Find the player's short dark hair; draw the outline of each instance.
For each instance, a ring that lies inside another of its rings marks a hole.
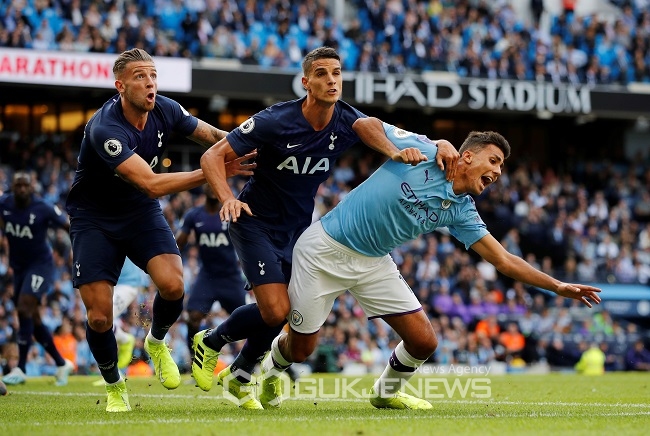
[[[302,63],[302,67],[304,76],[307,76],[311,70],[312,65],[314,61],[321,59],[337,59],[340,63],[340,56],[334,48],[324,46],[315,49],[309,52],[304,58]]]
[[[492,144],[498,147],[504,153],[504,159],[506,159],[510,156],[511,148],[507,140],[499,133],[492,131],[486,131],[482,132],[476,131],[471,131],[459,149],[459,153],[462,154],[465,150],[477,151],[486,147],[487,146]]]
[[[145,50],[138,48],[135,48],[122,52],[114,62],[113,71],[115,78],[124,71],[129,63],[134,62],[142,61],[147,62],[153,62],[153,58]]]

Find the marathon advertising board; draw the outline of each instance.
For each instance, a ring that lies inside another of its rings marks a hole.
[[[0,50],[0,82],[27,84],[32,84],[42,86],[64,86],[115,89],[115,80],[112,70],[113,64],[117,56],[113,54],[93,53],[84,53],[57,51],[44,51],[4,48]],[[154,57],[158,74],[158,90],[164,92],[189,92],[192,88],[192,61],[184,58]]]

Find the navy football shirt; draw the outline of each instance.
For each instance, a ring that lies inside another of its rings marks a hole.
[[[199,256],[203,269],[208,273],[220,276],[228,276],[240,274],[237,257],[228,232],[228,223],[221,221],[218,212],[213,214],[209,213],[204,206],[191,208],[184,217],[181,223],[181,230],[188,235],[193,231],[195,232],[196,243],[199,250]]]
[[[302,114],[302,99],[279,103],[259,112],[228,134],[227,138],[234,151],[241,156],[257,148],[258,152],[256,159],[257,167],[240,194],[240,200],[249,205],[255,217],[271,228],[283,231],[295,230],[310,224],[314,206],[314,198],[320,184],[328,178],[338,157],[346,150],[361,141],[352,128],[354,121],[366,115],[344,102],[337,101],[331,122],[321,131],[315,131]]]
[[[34,263],[45,263],[52,262],[52,250],[47,238],[48,228],[63,228],[68,220],[58,207],[50,205],[33,195],[30,203],[27,207],[22,209],[16,206],[14,195],[10,193],[0,198],[0,214],[4,223],[4,232],[9,244],[9,262],[11,267],[17,270],[21,270]]]
[[[119,95],[110,99],[91,118],[86,125],[78,159],[78,166],[66,204],[69,215],[80,214],[102,217],[130,216],[144,213],[152,208],[159,208],[159,203],[116,175],[115,168],[136,152],[153,168],[157,166],[166,148],[172,132],[177,132],[185,136],[192,134],[198,123],[198,119],[190,115],[178,102],[157,94],[154,108],[149,114],[144,130],[140,131],[127,121],[123,114]]]

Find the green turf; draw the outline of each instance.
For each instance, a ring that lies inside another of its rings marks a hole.
[[[128,384],[132,413],[106,414],[104,388],[90,385],[97,378],[72,376],[67,387],[55,388],[52,378],[30,378],[25,385],[9,387],[9,396],[0,397],[0,435],[152,435],[227,435],[232,434],[277,435],[410,435],[437,434],[450,436],[460,434],[542,434],[546,435],[571,434],[647,435],[650,428],[650,373],[613,373],[598,378],[566,374],[490,376],[488,385],[481,381],[482,390],[468,390],[464,399],[457,388],[450,399],[445,390],[457,380],[456,388],[466,386],[467,378],[452,376],[436,379],[429,386],[429,399],[435,408],[427,411],[376,410],[363,398],[355,398],[355,394],[371,388],[372,378],[367,377],[352,385],[345,395],[334,391],[343,378],[330,375],[310,377],[305,388],[290,386],[291,392],[301,394],[304,398],[286,400],[280,410],[264,411],[243,411],[223,397],[221,387],[216,386],[208,394],[193,386],[188,378],[177,390],[167,391],[154,379],[129,379]],[[471,393],[486,394],[485,386],[490,388],[490,398],[473,398]],[[329,398],[314,398],[314,390]]]

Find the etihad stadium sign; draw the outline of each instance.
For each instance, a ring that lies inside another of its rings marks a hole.
[[[366,107],[378,107],[388,111],[403,109],[419,109],[435,111],[490,112],[520,114],[535,114],[539,116],[594,117],[603,117],[634,119],[641,116],[647,117],[647,109],[650,105],[650,85],[633,83],[626,85],[587,85],[557,84],[546,82],[461,77],[453,73],[441,72],[427,72],[420,74],[385,74],[345,71],[343,75],[343,100],[362,109]],[[297,71],[291,72],[271,69],[261,70],[257,67],[205,62],[194,64],[191,94],[198,95],[218,96],[223,98],[262,101],[267,105],[277,102],[304,96],[305,92],[301,84],[302,73]]]
[[[542,82],[472,79],[464,86],[456,80],[439,78],[434,75],[423,75],[418,81],[409,76],[399,77],[395,75],[375,76],[368,74],[355,74],[354,79],[354,98],[357,103],[372,104],[380,94],[389,105],[395,105],[405,100],[411,100],[423,107],[442,108],[452,108],[465,103],[470,109],[479,110],[483,109],[527,112],[532,111],[548,111],[554,114],[563,113],[586,114],[591,113],[591,95],[590,88],[586,86],[554,85],[550,83]]]

